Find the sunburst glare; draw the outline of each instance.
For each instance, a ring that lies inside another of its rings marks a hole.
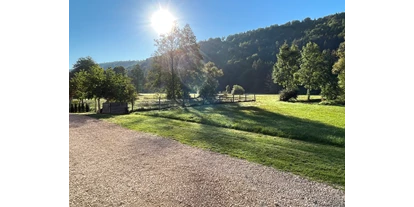
[[[173,25],[175,18],[169,11],[164,9],[160,9],[153,14],[151,20],[152,27],[159,33],[157,34],[162,34],[166,33],[170,31]]]

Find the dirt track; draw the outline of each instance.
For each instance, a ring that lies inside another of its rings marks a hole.
[[[267,167],[224,155],[199,149],[184,145],[172,140],[144,133],[132,131],[113,124],[101,121],[84,116],[70,114],[69,138],[70,158],[70,193],[69,198],[70,206],[345,206],[345,195],[343,191],[290,174]]]

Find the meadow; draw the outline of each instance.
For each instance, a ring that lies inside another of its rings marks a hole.
[[[151,133],[176,140],[185,144],[209,150],[258,163],[303,176],[310,179],[327,183],[343,189],[345,185],[345,107],[320,105],[316,102],[304,103],[305,96],[300,96],[298,102],[280,102],[277,95],[256,95],[257,102],[236,103],[187,107],[182,107],[166,110],[157,110],[141,112],[136,112],[126,115],[120,115],[90,114],[90,116],[117,124],[133,130]],[[150,99],[154,94],[141,94],[141,98],[136,101],[138,108],[141,100]],[[313,100],[321,98],[317,96],[312,96]]]

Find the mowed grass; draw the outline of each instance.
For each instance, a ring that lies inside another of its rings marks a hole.
[[[100,114],[90,115],[96,118],[105,120],[133,130],[147,132],[170,138],[189,145],[202,148],[240,158],[304,176],[311,179],[328,183],[338,187],[343,188],[345,184],[345,148],[318,144],[284,138],[265,135],[226,128],[159,117],[147,116],[139,114],[121,115],[117,116]]]
[[[170,110],[141,112],[141,114],[148,116],[160,117],[185,121],[205,124],[222,127],[269,135],[295,139],[303,141],[345,147],[345,108],[340,106],[326,106],[314,104],[294,103],[278,102],[278,96],[274,95],[258,95],[255,102],[250,102],[230,104],[210,105],[182,108]]]
[[[90,116],[112,122],[133,130],[147,132],[170,138],[185,144],[210,150],[269,166],[303,176],[311,179],[328,183],[341,188],[345,186],[345,107],[333,106],[325,106],[309,103],[281,103],[276,95],[257,95],[257,102],[252,102],[233,104],[212,105],[196,107],[180,108],[171,110],[142,112],[118,116],[99,114]]]

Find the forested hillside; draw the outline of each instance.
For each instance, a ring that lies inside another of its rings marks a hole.
[[[336,50],[340,43],[344,41],[345,35],[345,13],[340,13],[313,20],[307,18],[301,21],[295,20],[282,25],[275,25],[265,28],[260,28],[255,30],[228,36],[224,39],[220,38],[210,38],[209,40],[199,42],[205,62],[211,61],[215,63],[218,67],[223,69],[224,76],[218,79],[220,83],[219,90],[223,90],[226,85],[238,84],[243,86],[247,92],[263,93],[270,92],[275,89],[271,79],[272,68],[276,60],[276,56],[279,52],[279,48],[286,40],[289,45],[293,42],[300,48],[310,41],[317,43],[323,51],[325,49]]]
[[[125,68],[132,67],[134,65],[139,64],[143,61],[134,60],[130,60],[128,61],[118,61],[102,63],[99,63],[99,66],[105,69],[110,68],[108,67],[115,68],[117,66],[123,66]]]
[[[280,46],[286,41],[289,45],[295,43],[300,49],[310,41],[317,43],[322,51],[328,49],[332,51],[336,50],[341,43],[345,41],[345,12],[314,19],[306,18],[300,21],[296,20],[280,25],[275,25],[228,36],[224,38],[212,38],[203,41],[199,41],[200,49],[205,63],[210,61],[223,70],[224,75],[218,78],[219,82],[218,90],[223,91],[226,85],[233,85],[237,84],[243,86],[247,93],[275,93],[283,88],[273,83],[271,76],[273,67],[276,61],[276,54],[278,54]],[[121,65],[128,69],[132,68],[131,66],[137,63],[141,66],[145,75],[150,67],[152,58],[140,61],[120,61],[100,64],[104,69]]]

